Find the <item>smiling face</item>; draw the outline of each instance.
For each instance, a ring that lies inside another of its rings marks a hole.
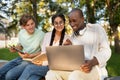
[[[20,21],[19,21],[22,28],[26,30],[28,34],[33,34],[35,30],[36,24],[35,25],[35,20],[33,16],[29,14],[23,14],[20,19]]]
[[[78,31],[82,29],[83,29],[84,25],[84,17],[80,15],[79,11],[74,11],[70,13],[68,17],[69,18],[69,22],[71,26],[72,27],[74,32]]]
[[[28,20],[26,24],[22,26],[28,33],[29,34],[33,34],[35,30],[35,21],[34,23],[33,19],[29,19],[31,20]]]
[[[62,18],[60,17],[56,17],[54,20],[54,24],[53,22],[54,28],[57,30],[55,31],[61,32],[62,32],[62,31],[64,28],[65,24]]]

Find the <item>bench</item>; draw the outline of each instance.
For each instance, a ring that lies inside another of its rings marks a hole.
[[[106,80],[120,80],[120,76],[116,76],[114,77],[110,77],[103,79]]]

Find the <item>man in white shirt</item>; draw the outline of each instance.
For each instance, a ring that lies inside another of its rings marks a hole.
[[[76,78],[75,80],[80,80],[81,75],[80,71],[85,72],[83,73],[90,74],[88,73],[92,74],[92,72],[91,72],[94,68],[94,66],[97,70],[99,75],[99,79],[98,80],[103,80],[106,76],[107,78],[107,71],[105,67],[106,67],[106,63],[109,59],[111,55],[111,51],[108,41],[107,36],[105,30],[102,28],[103,27],[97,24],[89,24],[91,23],[85,24],[84,21],[84,17],[82,11],[79,9],[76,8],[72,10],[69,14],[69,16],[68,14],[70,24],[73,29],[74,32],[71,38],[71,41],[73,45],[84,45],[85,58],[86,60],[84,64],[79,68],[82,70],[78,71],[75,71],[77,72],[73,74],[77,77]],[[92,79],[96,80],[98,79],[94,79],[94,78]],[[72,80],[74,79],[69,79]],[[94,76],[93,74],[92,78],[93,76]],[[86,75],[85,77],[87,77]],[[97,74],[96,75],[97,77]]]

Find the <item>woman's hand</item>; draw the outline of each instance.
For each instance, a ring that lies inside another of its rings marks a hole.
[[[72,43],[69,39],[65,39],[67,40],[62,44],[65,45],[72,45]]]

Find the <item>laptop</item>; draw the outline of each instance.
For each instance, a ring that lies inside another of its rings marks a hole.
[[[65,71],[79,70],[81,65],[83,64],[85,60],[84,55],[84,46],[82,45],[68,45],[66,46],[52,46],[46,47],[46,53],[48,61],[49,67],[50,69],[55,70],[67,70]]]

